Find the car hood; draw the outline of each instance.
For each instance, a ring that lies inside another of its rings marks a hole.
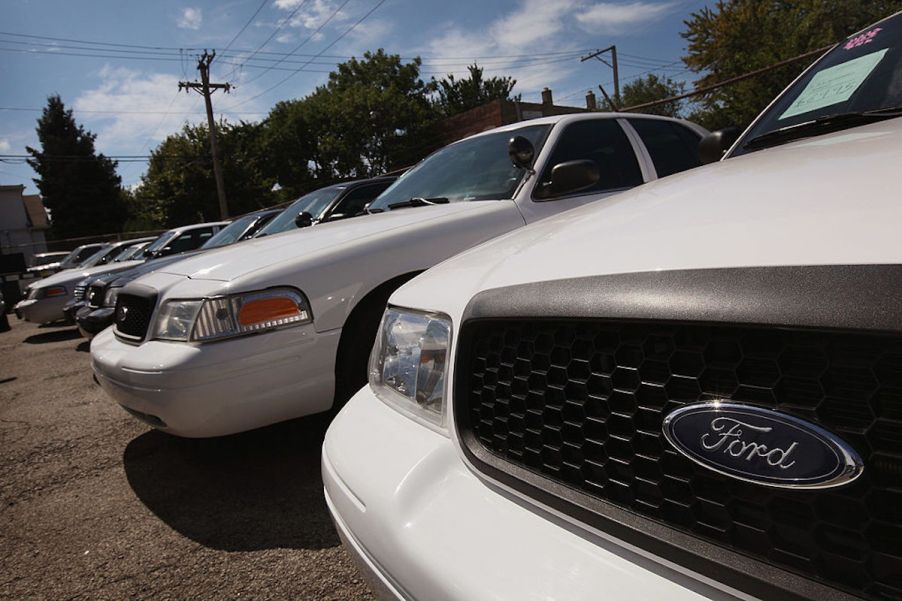
[[[102,274],[125,270],[142,264],[144,261],[125,261],[82,269],[74,269],[66,270],[42,279],[34,283],[29,287],[44,287],[58,285],[64,285],[73,282],[77,282],[85,278]]]
[[[182,261],[208,251],[197,249],[185,253],[157,258],[149,260],[129,269],[119,273],[114,276],[106,276],[107,282],[109,282],[114,286],[123,286],[129,282],[141,276],[161,269],[175,262]]]
[[[162,268],[158,272],[185,276],[194,279],[229,281],[258,270],[302,257],[311,258],[329,253],[332,249],[378,237],[404,236],[411,227],[468,213],[477,218],[480,213],[488,213],[496,209],[497,203],[506,201],[480,201],[476,202],[458,202],[441,205],[400,209],[337,222],[319,224],[311,227],[244,241],[237,245],[211,250],[200,257],[188,259]]]
[[[658,180],[618,195],[603,206],[587,206],[554,216],[463,253],[416,278],[397,291],[390,302],[400,305],[447,311],[458,315],[472,296],[483,290],[524,283],[620,273],[751,266],[902,263],[899,225],[902,221],[902,204],[892,184],[902,163],[902,119],[898,118],[753,153]],[[446,292],[438,298],[435,290]]]

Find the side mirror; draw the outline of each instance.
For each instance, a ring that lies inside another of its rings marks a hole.
[[[699,144],[699,157],[702,164],[707,164],[719,161],[739,137],[741,130],[737,127],[732,126],[711,132],[702,138]]]
[[[147,249],[143,249],[142,253],[144,257],[149,258],[153,256],[154,254],[153,250]]]
[[[313,223],[313,218],[311,214],[305,211],[303,211],[296,216],[295,221],[295,225],[299,228],[303,228],[311,226]]]
[[[170,246],[165,246],[157,252],[156,256],[158,257],[167,256],[173,253],[174,252],[172,247]]]
[[[577,192],[594,186],[600,179],[600,172],[596,163],[589,160],[575,160],[557,164],[552,168],[550,190],[551,194],[563,194]]]
[[[531,169],[533,160],[535,155],[535,149],[532,143],[526,138],[522,136],[515,136],[508,141],[508,150],[509,156],[514,166],[525,169]]]

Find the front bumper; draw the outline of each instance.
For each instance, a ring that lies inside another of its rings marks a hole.
[[[114,307],[103,307],[96,309],[88,306],[84,306],[76,312],[75,320],[81,334],[86,338],[91,339],[96,335],[113,324]]]
[[[69,323],[75,324],[77,312],[85,306],[85,300],[79,300],[71,299],[63,306],[63,312],[65,320]]]
[[[63,308],[70,298],[65,296],[37,299],[29,299],[20,301],[14,308],[16,315],[21,319],[39,324],[55,322],[65,319]]]
[[[417,423],[382,403],[367,387],[358,392],[331,424],[323,446],[322,467],[327,503],[346,546],[376,589],[391,598],[433,600],[541,599],[598,600],[734,598],[730,594],[633,551],[623,545],[538,510],[476,476],[462,460],[452,440]]]
[[[311,324],[254,335],[203,344],[151,341],[138,345],[126,343],[116,338],[111,327],[101,332],[91,342],[92,367],[100,385],[118,403],[148,424],[175,435],[190,437],[207,437],[227,435],[326,410],[332,406],[334,390],[334,364],[340,330],[317,334]]]

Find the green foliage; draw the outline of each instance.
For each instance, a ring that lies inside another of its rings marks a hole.
[[[168,136],[151,154],[148,170],[136,192],[136,223],[173,227],[203,221],[217,220],[220,216],[209,148],[208,128],[204,125],[185,125],[181,132]],[[274,181],[268,174],[270,170],[263,147],[263,124],[242,123],[236,124],[220,123],[217,128],[227,198],[230,214],[236,215],[275,204],[277,200],[271,191]]]
[[[685,82],[677,82],[666,76],[660,77],[654,74],[649,74],[644,78],[635,80],[625,85],[622,90],[620,103],[622,107],[630,107],[679,95],[685,92]],[[683,107],[683,101],[674,101],[638,110],[637,112],[680,118]]]
[[[901,0],[767,0],[719,0],[713,8],[706,7],[692,14],[685,22],[686,30],[681,34],[688,42],[688,54],[683,59],[687,67],[702,75],[694,84],[699,87],[719,82],[836,42],[873,22],[890,15],[902,8]],[[713,129],[731,125],[745,126],[814,59],[798,62],[717,90],[703,97],[696,112],[689,117],[704,126]]]
[[[451,116],[482,105],[497,99],[511,99],[510,94],[516,84],[516,80],[510,77],[491,77],[484,80],[483,69],[475,64],[468,66],[469,77],[457,80],[452,73],[440,80],[433,78],[428,88],[436,94],[434,104],[439,113],[444,116]],[[519,94],[514,100],[520,100]]]
[[[60,96],[54,95],[49,97],[36,129],[41,149],[26,148],[32,156],[28,163],[40,177],[34,180],[52,217],[52,232],[56,238],[76,237],[118,231],[126,217],[126,208],[120,197],[120,179],[116,172],[116,163],[101,154],[96,154],[94,144],[96,136],[77,124],[70,110],[66,110]]]
[[[427,96],[428,88],[419,75],[420,59],[404,64],[398,55],[388,55],[382,49],[342,63],[330,74],[328,82],[303,99],[278,103],[267,118],[263,140],[270,176],[282,186],[281,197],[288,199],[341,179],[368,177],[414,162],[420,157],[421,142],[435,116]]]

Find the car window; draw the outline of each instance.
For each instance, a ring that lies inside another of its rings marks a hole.
[[[331,186],[310,193],[299,198],[258,232],[257,236],[264,236],[296,229],[295,219],[302,212],[309,212],[314,219],[318,219],[331,202],[343,191],[345,187]]]
[[[438,150],[402,176],[371,204],[369,211],[388,210],[394,203],[402,206],[413,198],[442,199],[449,201],[498,200],[511,198],[527,171],[512,164],[508,152],[508,142],[514,136],[524,136],[534,145],[536,154],[540,152],[549,129],[549,125],[527,125],[520,128],[487,133],[465,139]]]
[[[188,251],[197,248],[213,236],[213,227],[207,227],[190,231],[184,233],[179,236],[168,245],[170,249],[167,254],[174,254]]]
[[[78,264],[99,252],[100,246],[91,246],[82,249],[78,252],[73,263]]]
[[[361,186],[348,193],[345,197],[341,199],[333,210],[331,215],[336,215],[340,214],[347,217],[355,216],[363,211],[367,205],[371,202],[389,186],[392,182],[388,181],[383,183]]]
[[[538,199],[549,199],[554,196],[550,191],[552,170],[554,166],[564,162],[578,160],[590,160],[595,162],[601,175],[599,181],[592,187],[578,192],[582,194],[633,187],[643,183],[640,167],[631,145],[621,126],[613,119],[593,119],[573,122],[567,125],[560,136],[547,162],[546,167],[538,181],[534,195]]]
[[[257,215],[246,215],[235,220],[221,230],[215,235],[207,239],[203,246],[206,249],[214,248],[231,244],[239,240],[244,234],[252,223],[257,219]]]
[[[656,119],[627,119],[639,135],[650,155],[658,177],[663,177],[696,167],[700,165],[698,145],[700,141],[700,136],[690,129],[675,122]]]

